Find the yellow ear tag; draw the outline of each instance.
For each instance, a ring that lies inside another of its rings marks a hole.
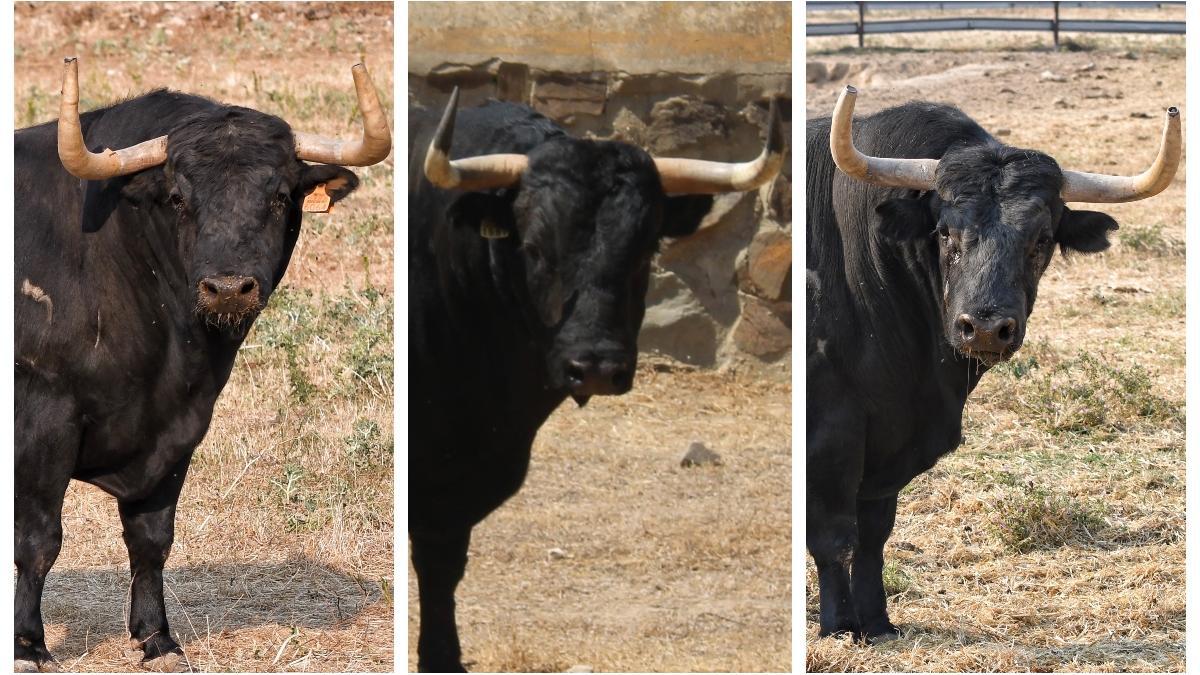
[[[306,212],[325,213],[331,211],[331,198],[327,193],[325,189],[326,184],[322,183],[315,186],[306,196],[302,205],[302,211]]]
[[[486,239],[502,239],[510,236],[510,232],[506,229],[496,226],[490,219],[486,219],[481,222],[479,231],[481,236]]]

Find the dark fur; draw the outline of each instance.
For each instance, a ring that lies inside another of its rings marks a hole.
[[[419,667],[429,671],[462,670],[454,613],[453,591],[464,573],[470,529],[520,488],[528,466],[531,444],[540,425],[567,396],[563,361],[580,354],[601,354],[634,362],[651,261],[661,237],[691,234],[712,205],[711,197],[664,197],[650,156],[630,145],[572,139],[550,121],[522,106],[494,102],[459,112],[451,157],[510,151],[529,154],[530,167],[519,187],[488,193],[456,193],[433,188],[420,170],[436,119],[431,111],[410,111],[409,358],[409,531],[420,589],[421,621]],[[479,225],[485,219],[512,232],[508,238],[488,240],[479,235]]]
[[[90,482],[117,498],[132,570],[129,628],[148,659],[181,649],[170,635],[163,606],[162,569],[172,543],[175,505],[193,452],[206,433],[215,402],[229,376],[237,350],[257,312],[218,320],[197,311],[197,284],[208,274],[239,274],[257,280],[261,307],[282,278],[300,229],[302,196],[316,183],[334,181],[344,186],[332,196],[338,200],[357,187],[357,177],[342,167],[304,164],[295,158],[290,127],[279,118],[189,95],[160,90],[81,116],[88,148],[124,147],[168,133],[168,163],[126,177],[84,182],[69,175],[57,159],[55,122],[15,132],[16,363],[16,659],[48,662],[40,611],[41,587],[61,547],[61,505],[70,478]],[[43,291],[52,306],[23,290],[25,280]]]
[[[935,191],[923,193],[865,185],[837,171],[829,154],[829,118],[809,120],[807,131],[807,546],[819,569],[821,635],[849,631],[868,639],[896,634],[887,614],[882,583],[883,548],[893,526],[898,490],[962,442],[962,411],[967,397],[995,357],[968,355],[953,322],[961,314],[1013,317],[1017,327],[1012,349],[1018,348],[1054,243],[1066,251],[1094,252],[1108,248],[1107,233],[1117,225],[1107,214],[1069,210],[1058,197],[1063,175],[1054,160],[1044,154],[1002,145],[958,109],[927,103],[910,103],[854,121],[855,143],[863,152],[881,157],[940,158]]]

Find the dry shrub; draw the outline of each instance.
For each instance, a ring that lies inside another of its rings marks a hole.
[[[1045,370],[1039,366],[1036,357],[1017,359],[1000,371],[1015,379],[1029,380],[1023,384],[1025,393],[1008,399],[1016,405],[1015,411],[1050,433],[1097,437],[1109,436],[1144,423],[1178,426],[1183,424],[1183,410],[1154,392],[1154,376],[1140,364],[1124,366],[1104,361],[1090,353],[1080,353]]]
[[[1103,506],[1090,501],[1077,499],[1028,484],[1023,490],[1013,493],[997,505],[992,527],[1006,548],[1019,553],[1024,553],[1040,549],[1052,549],[1068,544],[1088,544],[1095,541],[1096,533],[1105,527]]]

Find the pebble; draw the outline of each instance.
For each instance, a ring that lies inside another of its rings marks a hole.
[[[687,467],[711,465],[722,465],[721,455],[706,447],[701,441],[692,441],[680,461],[680,467]]]

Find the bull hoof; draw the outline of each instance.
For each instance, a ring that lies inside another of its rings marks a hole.
[[[46,661],[39,662],[27,659],[16,659],[14,662],[14,672],[25,673],[48,672],[59,672],[59,668],[56,662],[51,659]]]
[[[456,661],[452,663],[448,662],[440,665],[427,663],[423,664],[418,663],[418,672],[424,673],[428,672],[439,673],[464,673],[469,672],[462,663]]]
[[[194,672],[186,656],[181,653],[171,652],[152,659],[143,659],[140,666],[145,670],[151,672],[169,673]]]
[[[892,641],[898,639],[901,635],[901,631],[895,626],[889,622],[885,622],[883,625],[874,627],[872,629],[864,631],[862,640],[869,645],[876,645]]]

